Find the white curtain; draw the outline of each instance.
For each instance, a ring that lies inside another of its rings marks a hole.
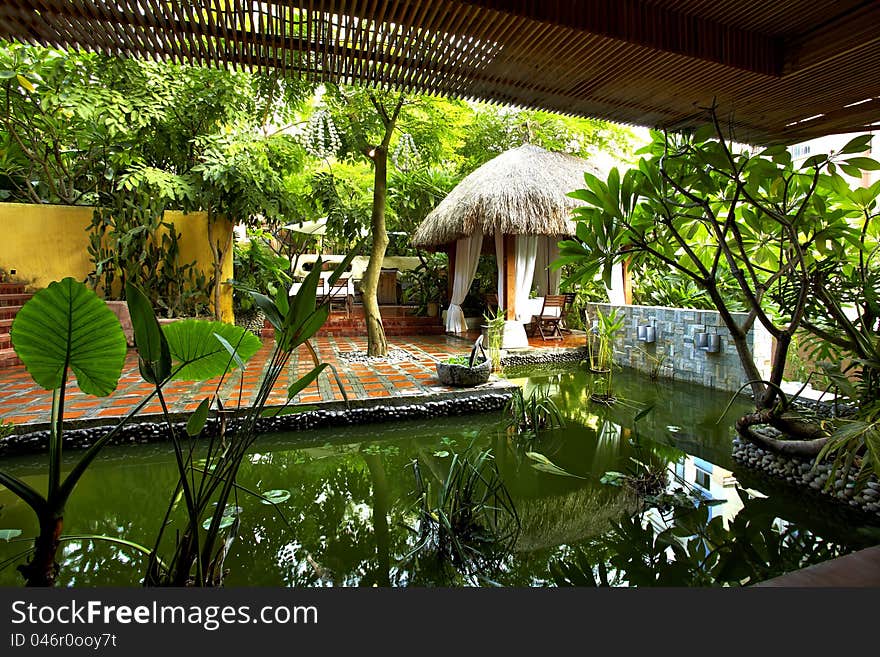
[[[549,294],[554,295],[559,293],[559,289],[562,271],[550,269],[550,264],[559,257],[558,236],[538,236],[534,275],[534,283],[539,297],[543,297]]]
[[[622,263],[617,263],[612,266],[611,281],[611,288],[606,288],[609,298],[610,305],[625,305],[624,284],[623,267]]]
[[[530,322],[532,313],[529,308],[529,297],[533,281],[537,248],[537,235],[517,235],[515,251],[515,279],[516,283],[515,298],[516,319],[525,322]]]
[[[446,319],[446,331],[456,333],[463,332],[467,329],[464,315],[461,306],[465,299],[475,276],[477,268],[483,240],[482,232],[477,232],[467,237],[457,240],[452,296]]]
[[[496,226],[494,237],[495,243],[495,250],[498,274],[497,285],[498,309],[505,309],[504,294],[504,281],[505,275],[504,252],[504,236],[501,232],[500,228]]]

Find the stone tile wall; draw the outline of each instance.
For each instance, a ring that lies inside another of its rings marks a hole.
[[[615,360],[617,364],[649,373],[656,369],[660,378],[664,378],[699,383],[707,387],[736,392],[747,380],[735,347],[717,311],[633,305],[629,306],[612,306],[626,315],[624,327],[616,334],[614,344]],[[759,370],[765,379],[769,373],[773,342],[768,332],[757,322],[748,336],[748,342]],[[695,346],[694,335],[701,332],[720,335],[720,352],[709,353]],[[637,340],[639,325],[654,326],[656,335],[655,342],[650,344]],[[609,304],[590,304],[587,310],[591,324],[599,307],[605,315],[613,307]],[[745,313],[733,313],[739,322],[745,319]]]

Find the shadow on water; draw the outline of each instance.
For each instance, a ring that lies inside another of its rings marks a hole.
[[[416,461],[434,493],[448,477],[453,460],[470,446],[479,451],[491,448],[498,475],[515,506],[516,520],[495,519],[497,533],[513,537],[490,580],[502,585],[589,584],[576,573],[600,562],[623,583],[656,584],[637,566],[656,557],[662,524],[654,517],[650,538],[643,531],[649,492],[630,485],[610,485],[606,473],[620,473],[634,482],[637,472],[662,473],[668,495],[680,488],[724,503],[706,507],[705,525],[724,532],[730,563],[760,558],[754,554],[737,557],[737,530],[745,537],[762,533],[762,545],[775,547],[775,537],[786,534],[780,545],[795,556],[763,568],[762,575],[804,564],[798,553],[814,552],[818,558],[877,542],[859,531],[865,518],[851,515],[848,510],[741,471],[730,457],[732,419],[748,406],[748,400],[737,401],[726,419],[717,422],[728,395],[680,383],[657,383],[623,372],[615,375],[615,393],[622,401],[610,407],[590,403],[588,374],[576,367],[558,367],[516,378],[527,391],[544,385],[566,420],[566,428],[543,432],[530,442],[498,430],[499,414],[272,435],[261,438],[240,471],[239,482],[253,491],[288,490],[292,496],[281,505],[289,525],[281,521],[272,506],[239,493],[241,530],[226,560],[228,586],[395,586],[443,584],[426,559],[405,558],[419,545],[420,497],[412,465]],[[78,535],[109,535],[151,546],[175,482],[176,467],[168,444],[108,448],[83,478],[68,507],[66,531]],[[146,559],[129,549],[92,539],[65,542],[60,586],[139,585]],[[32,517],[9,492],[0,489],[0,529],[21,529],[25,537],[35,534]],[[11,458],[3,465],[38,488],[45,485],[43,457]],[[0,541],[0,561],[12,560],[28,543]],[[14,566],[0,570],[0,586],[22,585]],[[760,504],[760,521],[740,516],[745,504]],[[673,583],[712,584],[705,576],[679,579]],[[624,523],[632,531],[624,542],[619,528]],[[552,467],[542,465],[528,452],[540,454]],[[648,406],[651,411],[635,419]]]

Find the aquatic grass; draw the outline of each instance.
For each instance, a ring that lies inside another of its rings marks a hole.
[[[528,397],[524,396],[522,389],[516,389],[505,407],[503,425],[508,435],[514,435],[527,440],[533,440],[543,431],[548,431],[565,427],[565,422],[560,411],[551,397],[548,386],[540,386],[533,389]]]
[[[409,528],[417,537],[415,547],[404,557],[403,562],[433,560],[440,568],[442,575],[452,580],[461,575],[469,584],[492,583],[491,577],[500,570],[504,560],[512,551],[520,532],[521,522],[513,501],[501,477],[491,450],[477,450],[472,443],[464,452],[453,454],[445,477],[437,477],[435,485],[423,476],[418,458],[411,465],[415,479],[417,502],[417,526]]]

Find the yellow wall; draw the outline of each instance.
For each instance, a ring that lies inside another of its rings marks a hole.
[[[0,266],[7,271],[16,270],[16,278],[27,281],[32,289],[45,288],[51,281],[70,276],[78,280],[85,280],[92,267],[87,248],[89,243],[87,229],[91,221],[93,208],[85,206],[71,206],[0,203]],[[165,216],[182,235],[180,241],[180,258],[183,263],[196,261],[198,268],[210,278],[212,270],[212,257],[207,239],[207,214],[199,212],[186,215],[178,211],[168,211]],[[224,264],[221,280],[231,279],[233,275],[233,260],[231,250],[232,224],[222,219],[215,227],[215,239],[220,241],[228,251]],[[233,321],[231,286],[222,285],[221,314],[224,321]]]

